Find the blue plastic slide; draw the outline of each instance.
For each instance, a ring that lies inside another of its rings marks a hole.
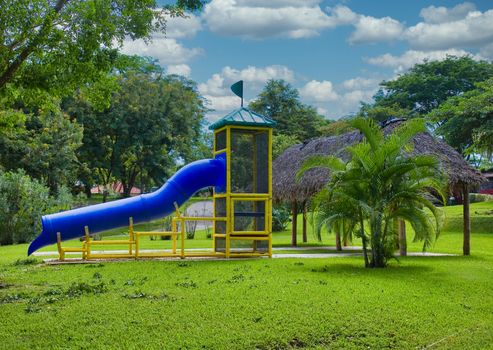
[[[167,216],[175,211],[174,203],[180,206],[199,190],[208,187],[215,186],[217,192],[223,192],[226,180],[226,161],[223,153],[214,159],[199,160],[183,167],[158,190],[152,193],[76,209],[49,215],[42,216],[42,232],[29,246],[28,255],[45,246],[56,243],[58,231],[62,240],[66,240],[84,236],[84,227],[88,226],[91,233],[95,233],[115,228],[128,226],[129,218],[133,218],[134,223],[146,222]]]

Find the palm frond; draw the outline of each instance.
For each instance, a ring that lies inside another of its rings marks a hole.
[[[296,175],[296,180],[300,181],[304,173],[309,170],[315,168],[325,168],[332,171],[341,171],[345,169],[346,164],[342,160],[338,158],[333,156],[317,155],[318,156],[313,156],[304,161],[304,162],[298,171]]]

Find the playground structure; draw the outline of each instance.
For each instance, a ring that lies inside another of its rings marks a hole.
[[[242,106],[211,125],[210,129],[214,131],[214,158],[193,162],[183,167],[158,190],[152,193],[48,215],[42,217],[43,231],[30,245],[28,255],[44,246],[57,243],[60,260],[64,260],[66,253],[81,253],[83,260],[98,259],[175,257],[179,258],[194,257],[219,257],[228,258],[235,257],[272,256],[272,128],[275,122]],[[190,221],[212,221],[212,251],[191,251],[186,249],[185,224]],[[213,217],[184,216],[180,211],[180,207],[196,192],[207,187],[213,187]],[[169,215],[174,214],[170,231],[134,231],[134,224],[152,221]],[[147,236],[170,237],[172,247],[168,250],[148,251],[141,249],[141,239]],[[116,240],[94,240],[91,236],[96,233],[128,225],[128,239]],[[93,251],[94,246],[106,246],[124,245],[129,247],[125,252]],[[78,248],[62,247],[62,241],[83,237],[82,246]]]

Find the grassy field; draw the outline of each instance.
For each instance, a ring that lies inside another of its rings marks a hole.
[[[493,349],[493,203],[472,204],[473,221],[472,256],[430,257],[408,257],[393,261],[387,269],[371,270],[363,268],[362,257],[315,259],[258,259],[219,261],[143,261],[80,265],[47,266],[25,258],[27,245],[0,247],[0,349],[7,349],[231,349],[319,349],[330,348],[359,349],[364,348],[429,349]],[[460,206],[447,208],[447,222],[444,231],[432,248],[433,252],[460,253],[462,248]],[[200,231],[189,247],[210,246],[211,242]],[[281,247],[289,244],[289,232],[274,234],[275,246]],[[309,243],[317,253],[318,246],[333,244],[333,236],[325,236],[323,243],[315,242],[310,234]],[[411,242],[409,250],[420,251],[420,245]],[[161,241],[147,241],[149,248],[165,242]]]

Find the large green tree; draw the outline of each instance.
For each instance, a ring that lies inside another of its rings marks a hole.
[[[163,76],[159,74],[144,72],[130,72],[118,77],[119,89],[113,93],[110,107],[102,111],[95,110],[82,98],[66,102],[65,108],[84,128],[83,145],[80,149],[79,158],[85,166],[82,178],[89,184],[94,183],[107,185],[115,179],[120,180],[124,188],[125,195],[129,195],[131,188],[135,185],[143,185],[161,184],[164,178],[172,174],[176,168],[176,162],[187,162],[195,157],[193,151],[197,149],[206,110],[193,82],[176,76]]]
[[[430,112],[450,97],[460,95],[470,90],[475,89],[475,83],[483,81],[493,76],[493,64],[485,61],[476,61],[470,57],[459,57],[449,56],[441,61],[431,61],[416,65],[407,72],[393,80],[385,81],[380,84],[382,88],[374,97],[375,101],[375,106],[398,108],[410,111],[418,115],[424,115]]]
[[[396,224],[398,220],[405,220],[410,223],[415,232],[415,240],[424,240],[424,248],[428,247],[438,233],[441,215],[425,195],[430,189],[441,194],[444,180],[440,177],[439,162],[435,157],[424,155],[414,156],[404,152],[409,149],[411,140],[416,133],[425,130],[424,122],[420,119],[412,119],[396,129],[386,138],[382,130],[373,120],[358,118],[350,123],[364,135],[364,140],[360,143],[346,148],[352,158],[347,163],[333,156],[316,156],[306,161],[300,170],[298,176],[301,180],[304,172],[314,167],[328,168],[331,172],[331,179],[327,185],[316,197],[314,201],[318,231],[323,225],[347,235],[354,234],[362,239],[366,267],[384,267],[396,249]]]
[[[87,83],[98,81],[107,77],[107,72],[114,67],[118,48],[126,37],[149,40],[153,31],[164,31],[168,16],[183,16],[185,10],[198,10],[202,5],[202,0],[178,0],[175,4],[159,9],[157,0],[110,0],[106,1],[92,0],[3,0],[0,13],[0,98],[0,103],[6,104],[18,99],[20,94],[25,102],[30,99],[39,101],[41,96],[63,96]]]
[[[440,122],[440,126],[436,129],[436,133],[442,135],[449,144],[467,156],[477,154],[481,154],[486,162],[491,164],[493,151],[493,77],[488,80],[477,84],[475,89],[467,92],[461,95],[450,98],[429,114],[431,120]]]
[[[76,153],[82,142],[82,127],[59,110],[49,111],[51,110],[15,111],[0,111],[0,165],[6,170],[15,170],[21,168],[25,170],[26,174],[38,180],[50,188],[52,193],[56,193],[60,185],[71,186],[75,180],[78,164]]]
[[[304,104],[300,101],[299,92],[288,83],[282,80],[269,80],[257,99],[251,102],[249,106],[254,111],[273,119],[278,123],[274,131],[275,135],[282,134],[295,137],[297,140],[302,141],[313,137],[320,136],[320,128],[328,123],[323,117],[319,115],[313,107]]]

